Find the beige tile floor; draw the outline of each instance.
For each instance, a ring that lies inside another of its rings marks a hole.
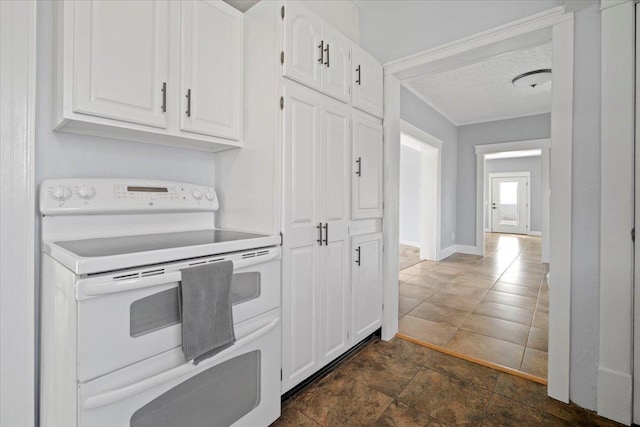
[[[407,245],[400,244],[399,253],[399,269],[402,270],[420,262],[419,249],[415,247]]]
[[[399,280],[399,332],[412,338],[442,347],[454,352],[500,365],[542,378],[547,378],[547,352],[549,292],[546,277],[548,266],[540,262],[541,241],[540,237],[497,234],[486,234],[485,257],[462,254],[455,254],[440,262],[423,261],[400,271]]]

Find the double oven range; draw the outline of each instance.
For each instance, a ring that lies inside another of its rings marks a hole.
[[[267,426],[280,415],[280,236],[214,229],[214,212],[220,208],[214,188],[182,183],[126,179],[45,180],[40,190],[40,208],[42,216],[41,425],[90,427]],[[231,289],[236,344],[197,365],[185,360],[181,348],[179,289],[182,269],[223,260],[232,260],[234,268]]]

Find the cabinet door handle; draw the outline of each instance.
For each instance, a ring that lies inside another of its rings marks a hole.
[[[354,250],[357,252],[357,258],[355,262],[359,267],[361,264],[361,248],[360,246]]]
[[[328,223],[325,223],[324,228],[325,232],[324,233],[324,242],[325,246],[328,246]]]
[[[362,162],[361,157],[358,157],[357,161],[356,159],[357,166],[356,175],[360,177],[361,177],[361,166]]]
[[[187,104],[186,115],[187,117],[191,117],[191,89],[188,89],[187,92],[186,96],[187,100]]]
[[[316,227],[318,231],[319,235],[318,237],[320,237],[316,240],[317,242],[318,244],[319,242],[319,246],[322,246],[323,241],[322,237],[322,223],[319,223]]]
[[[165,82],[163,82],[161,91],[162,93],[162,101],[161,110],[163,113],[166,112],[166,93],[167,83]]]
[[[330,67],[330,46],[328,42],[326,45],[325,51],[326,53],[326,60],[325,65],[328,67]]]
[[[356,71],[358,75],[356,82],[358,85],[361,85],[361,65],[358,65],[357,69],[356,67]]]
[[[322,65],[324,62],[324,41],[321,41],[321,44],[317,46],[320,50],[320,57],[318,60],[318,62]]]

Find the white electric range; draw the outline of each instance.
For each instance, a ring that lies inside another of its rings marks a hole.
[[[40,210],[42,214],[42,394],[41,417],[43,426],[118,427],[200,426],[204,420],[214,420],[215,425],[251,426],[268,425],[280,415],[280,236],[216,229],[214,213],[220,208],[214,188],[184,183],[130,179],[45,180],[40,188]],[[229,259],[235,265],[231,292],[236,340],[234,345],[197,365],[185,362],[181,347],[179,288],[182,268]]]

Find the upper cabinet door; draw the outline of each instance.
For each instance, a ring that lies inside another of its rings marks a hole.
[[[167,88],[175,82],[168,82],[169,70],[169,23],[168,2],[160,0],[154,1],[75,1],[73,58],[74,70],[74,85],[73,112],[163,128],[167,128],[166,98]]]
[[[354,44],[353,49],[352,74],[352,102],[353,106],[373,115],[380,118],[383,118],[383,67],[376,59],[359,47]]]
[[[243,14],[222,1],[197,0],[182,2],[181,78],[182,108],[180,114],[181,130],[238,140],[241,134],[243,55]]]
[[[352,219],[377,218],[382,216],[383,211],[382,206],[383,130],[382,121],[353,109],[353,152],[352,165],[353,169],[352,190]]]
[[[284,43],[284,52],[283,75],[317,90],[321,90],[321,78],[324,61],[324,43],[321,37],[322,24],[319,18],[296,2],[288,2],[285,7],[283,33]]]
[[[323,25],[322,37],[323,43],[323,56],[322,91],[326,94],[348,104],[350,96],[351,42],[334,29],[327,25]]]

